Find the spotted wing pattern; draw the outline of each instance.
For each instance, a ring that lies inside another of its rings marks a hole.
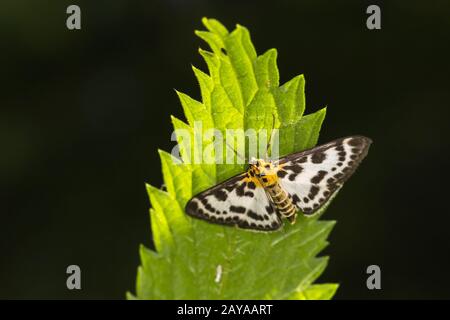
[[[186,211],[188,215],[215,223],[234,226],[245,229],[251,229],[265,231],[269,231],[279,229],[283,224],[274,209],[263,187],[257,185],[248,178],[247,172],[234,177],[193,197],[187,204]]]
[[[280,159],[278,172],[279,182],[283,189],[289,194],[297,208],[307,215],[313,214],[324,205],[353,173],[363,158],[367,155],[368,149],[371,143],[371,139],[361,136],[351,136],[344,138],[338,139],[326,144],[301,152],[292,154]]]

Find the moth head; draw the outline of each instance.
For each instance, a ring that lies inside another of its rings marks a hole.
[[[277,174],[276,169],[273,163],[269,161],[266,161],[262,159],[255,159],[254,161],[250,163],[251,168],[250,169],[253,174],[259,181],[263,186],[270,186],[274,184],[277,180]]]
[[[252,166],[256,165],[258,160],[259,159],[257,159],[254,157],[252,157],[249,162],[249,165]]]

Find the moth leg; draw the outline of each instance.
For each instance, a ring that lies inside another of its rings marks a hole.
[[[297,213],[294,211],[291,215],[287,216],[285,216],[286,218],[290,223],[291,224],[295,224],[297,216]]]

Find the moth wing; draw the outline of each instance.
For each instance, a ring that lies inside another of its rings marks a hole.
[[[277,230],[282,226],[282,222],[278,216],[264,189],[257,186],[247,178],[247,174],[245,173],[234,177],[207,190],[193,197],[187,204],[185,210],[188,215],[214,223],[234,226],[245,229],[249,229],[265,231]]]
[[[280,159],[279,163],[280,167],[278,174],[281,186],[291,197],[297,208],[307,215],[311,215],[321,208],[342,186],[345,181],[352,175],[362,160],[367,154],[371,141],[370,139],[362,136],[351,136],[344,138],[338,139],[326,144],[301,152],[292,154]]]

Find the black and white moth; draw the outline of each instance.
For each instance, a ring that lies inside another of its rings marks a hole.
[[[343,184],[354,172],[367,153],[372,140],[363,136],[349,136],[300,152],[291,154],[273,162],[260,159],[251,162],[247,171],[231,178],[193,197],[187,204],[185,210],[188,215],[215,223],[262,231],[272,231],[281,228],[283,217],[294,223],[299,211],[308,216],[316,212],[341,188]]]

